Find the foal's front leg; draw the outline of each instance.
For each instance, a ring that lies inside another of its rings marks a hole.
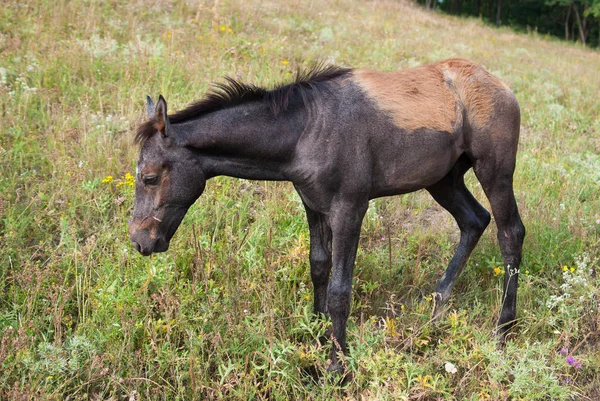
[[[325,215],[314,211],[304,203],[310,232],[310,264],[311,278],[314,289],[314,313],[317,315],[326,313],[327,288],[332,264],[332,231]]]
[[[338,362],[338,352],[346,353],[346,326],[350,311],[353,268],[355,260],[363,217],[368,206],[368,202],[358,205],[339,205],[331,211],[331,222],[333,234],[333,269],[327,293],[327,309],[331,318],[333,327],[331,363],[327,371],[342,372],[343,368]]]

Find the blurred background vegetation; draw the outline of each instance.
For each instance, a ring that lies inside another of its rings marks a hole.
[[[448,14],[479,17],[491,24],[508,26],[519,31],[533,31],[562,38],[567,41],[577,42],[592,47],[598,47],[600,43],[600,0],[418,0],[429,9],[440,9]]]

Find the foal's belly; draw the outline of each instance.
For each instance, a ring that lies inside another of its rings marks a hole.
[[[422,189],[434,184],[444,177],[452,168],[462,152],[462,143],[461,136],[457,133],[422,131],[424,132],[398,133],[386,139],[373,141],[376,146],[372,151],[373,161],[372,189],[370,194],[371,198],[407,193]]]

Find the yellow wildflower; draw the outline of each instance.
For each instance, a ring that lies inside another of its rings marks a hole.
[[[288,65],[289,63],[289,61],[285,60],[283,60],[282,63],[284,65]]]
[[[112,175],[108,175],[105,179],[102,180],[102,183],[109,184],[113,182],[113,180],[114,180]]]
[[[502,273],[502,269],[499,267],[495,267],[494,269],[494,273],[496,276],[501,274]]]
[[[567,265],[563,266],[563,272],[567,272],[568,271],[568,267],[566,266]]]
[[[419,375],[416,377],[416,381],[420,384],[422,388],[430,388],[432,387],[430,383],[429,382],[432,378],[432,376],[428,375],[423,376]]]
[[[132,187],[135,185],[135,177],[129,173],[127,173],[121,177],[119,181],[116,185],[118,187],[124,186],[126,185]]]
[[[575,272],[575,268],[573,267],[571,267],[570,270],[572,273]]]

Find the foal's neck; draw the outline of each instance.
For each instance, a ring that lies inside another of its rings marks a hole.
[[[286,168],[292,160],[297,142],[306,124],[306,114],[301,106],[294,105],[276,117],[262,102],[253,102],[234,107],[216,111],[195,120],[177,124],[178,136],[184,146],[192,147],[198,151],[198,158],[207,177],[225,175],[240,178],[266,180],[286,180]]]

